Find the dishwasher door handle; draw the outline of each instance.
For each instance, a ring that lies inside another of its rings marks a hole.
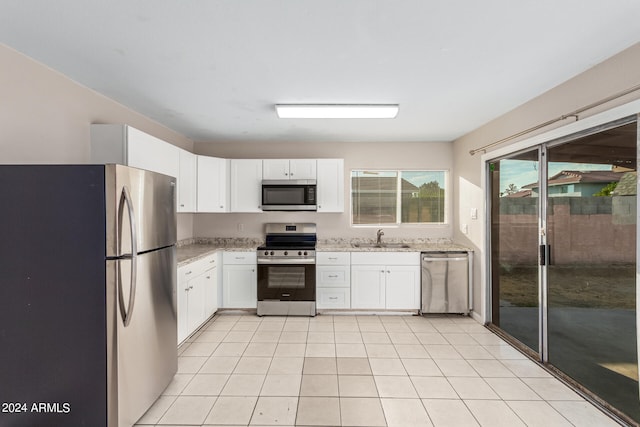
[[[466,257],[456,257],[452,258],[440,257],[433,258],[427,257],[425,257],[421,260],[426,261],[465,261],[469,259]]]

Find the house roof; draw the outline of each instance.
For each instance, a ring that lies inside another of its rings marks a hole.
[[[527,189],[523,190],[521,190],[514,193],[508,194],[502,197],[513,198],[520,198],[531,197],[532,191],[533,190]]]
[[[603,183],[618,182],[624,174],[624,172],[602,171],[586,171],[564,170],[549,178],[548,183],[549,186],[583,183]],[[531,189],[538,188],[539,184],[536,182],[522,186],[522,189]]]

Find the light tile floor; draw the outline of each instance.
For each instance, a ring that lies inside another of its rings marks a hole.
[[[254,315],[219,314],[179,349],[178,373],[159,399],[139,421],[137,426],[330,426],[429,426],[444,427],[489,426],[545,426],[615,426],[619,425],[480,324],[467,317],[433,317],[377,315],[319,315],[314,318],[290,317],[258,317]]]

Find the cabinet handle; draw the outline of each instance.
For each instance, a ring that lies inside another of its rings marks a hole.
[[[180,207],[184,207],[185,205],[184,204],[180,204]]]
[[[330,300],[336,300],[339,298],[337,297],[329,297]]]
[[[335,257],[328,257],[329,260],[336,260],[339,258]]]
[[[379,272],[383,273],[386,271],[382,270]]]
[[[189,291],[189,287],[187,287],[184,289],[187,293]]]
[[[189,288],[190,290],[193,289],[193,286],[190,286]]]
[[[212,264],[210,263],[215,263],[215,258],[214,260],[212,260],[208,263]]]
[[[339,276],[337,275],[330,275],[327,277],[332,278],[336,278]]]
[[[192,274],[192,271],[189,271],[185,273],[185,275],[189,275]]]
[[[242,260],[246,258],[244,257],[237,257],[236,255],[235,259],[238,260]]]
[[[388,270],[387,269],[387,273],[390,274],[392,272]]]
[[[251,272],[255,272],[255,269],[252,269]]]
[[[206,276],[206,279],[210,279],[212,277],[210,276]]]

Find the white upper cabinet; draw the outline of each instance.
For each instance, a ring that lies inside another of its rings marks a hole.
[[[263,174],[263,161],[259,159],[233,159],[230,161],[231,169],[231,212],[262,212],[261,207],[261,185]]]
[[[344,159],[317,159],[317,212],[344,212]]]
[[[92,124],[91,129],[91,150],[90,161],[96,163],[116,163],[161,173],[178,178],[179,174],[179,148],[127,125],[117,124]]]
[[[179,173],[178,180],[177,203],[177,212],[195,212],[196,208],[196,155],[185,150],[179,148]]]
[[[197,155],[197,212],[229,212],[229,160],[220,158]]]
[[[175,177],[180,185],[180,148],[127,125],[121,124],[92,124],[90,128],[91,138],[91,147],[90,162],[95,163],[114,163],[152,171]],[[176,198],[177,208],[179,208],[180,201]]]
[[[266,180],[308,179],[316,179],[316,159],[265,159],[263,162],[263,173],[262,178]]]

